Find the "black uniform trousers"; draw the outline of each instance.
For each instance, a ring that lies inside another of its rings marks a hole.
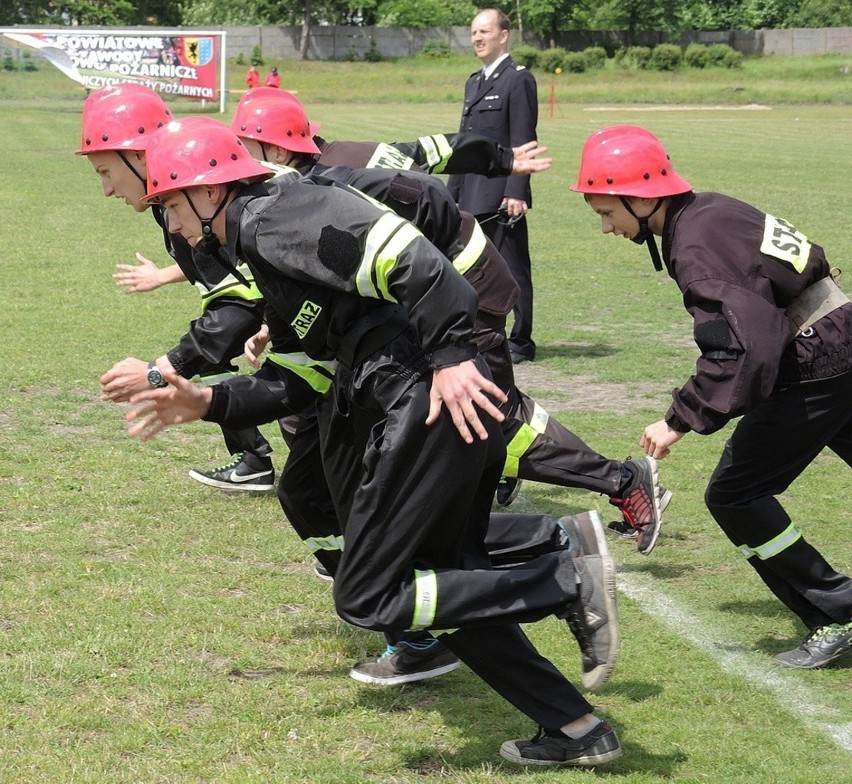
[[[538,619],[565,609],[578,593],[573,559],[567,551],[552,553],[505,570],[492,570],[484,542],[492,501],[506,454],[498,424],[484,416],[490,438],[465,444],[445,411],[432,426],[426,426],[432,373],[412,335],[408,331],[351,371],[339,367],[332,396],[325,396],[319,414],[323,465],[347,543],[333,582],[337,614],[355,626],[396,633],[412,629],[457,629],[441,638],[473,670],[515,706],[543,727],[556,728],[591,711],[591,706],[567,680],[535,650],[517,624]],[[478,358],[481,371],[488,373],[484,362]]]
[[[837,377],[794,385],[775,391],[769,398],[741,419],[726,445],[706,491],[705,501],[713,517],[732,542],[750,553],[749,562],[773,593],[812,630],[834,623],[846,623],[852,620],[852,579],[834,570],[820,553],[802,537],[775,496],[783,493],[826,446],[831,449],[848,465],[852,465],[852,371]]]
[[[509,337],[510,350],[531,359],[535,357],[536,346],[532,338],[533,322],[533,297],[532,268],[529,250],[528,226],[526,216],[509,227],[498,220],[496,214],[476,216],[484,232],[497,248],[505,260],[520,290],[518,298],[513,308],[514,322]]]

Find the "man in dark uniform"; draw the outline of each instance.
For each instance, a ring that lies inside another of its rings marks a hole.
[[[599,553],[556,551],[498,573],[491,569],[484,543],[491,502],[505,456],[495,403],[504,399],[470,341],[477,303],[475,290],[413,225],[351,190],[317,183],[294,173],[263,185],[270,172],[252,159],[232,131],[209,118],[192,118],[163,128],[148,145],[149,199],[161,200],[168,212],[170,228],[209,252],[217,240],[232,265],[243,259],[253,270],[266,302],[312,357],[339,360],[332,390],[320,407],[323,466],[332,486],[346,542],[333,587],[336,610],[347,623],[378,630],[455,629],[440,635],[444,642],[496,691],[544,728],[534,741],[508,741],[500,750],[504,757],[518,763],[591,766],[617,758],[622,750],[614,729],[594,716],[591,706],[555,668],[534,649],[517,624],[554,614],[571,618],[571,629],[580,644],[611,648],[616,638],[614,567],[601,540]],[[168,398],[189,386],[171,374],[175,388],[142,393],[145,398]],[[166,424],[155,410],[145,426],[151,434]]]
[[[534,76],[522,66],[517,65],[508,54],[510,21],[502,11],[487,9],[478,13],[471,23],[471,37],[474,50],[484,68],[471,75],[465,86],[465,99],[460,128],[461,132],[475,132],[489,137],[505,147],[514,147],[535,140],[538,109],[537,87]],[[520,288],[520,294],[514,309],[514,324],[509,338],[513,359],[515,363],[534,359],[536,347],[533,338],[533,292],[526,212],[533,206],[529,176],[511,176],[503,178],[488,178],[480,175],[464,174],[450,177],[448,185],[460,208],[475,215],[508,264]]]
[[[647,454],[661,460],[686,433],[711,434],[741,415],[706,489],[705,501],[715,520],[777,598],[799,617],[809,632],[800,646],[777,655],[774,662],[787,667],[818,668],[852,651],[852,579],[835,571],[792,521],[777,499],[826,446],[852,466],[852,303],[834,282],[824,251],[790,223],[719,193],[696,193],[678,174],[658,138],[638,126],[610,126],[590,136],[585,145],[576,186],[601,219],[603,232],[647,243],[657,270],[664,264],[683,294],[684,305],[694,319],[693,337],[701,353],[693,376],[673,394],[673,402],[663,419],[646,427],[639,443]],[[662,260],[656,245],[655,236],[662,236]]]

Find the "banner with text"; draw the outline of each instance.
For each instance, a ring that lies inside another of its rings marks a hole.
[[[40,51],[46,59],[68,76],[89,89],[95,89],[120,82],[139,82],[163,94],[189,99],[216,101],[222,97],[224,32],[161,31],[155,32],[106,30],[86,31],[73,28],[53,31],[7,29],[0,31],[4,37],[17,44],[34,48]]]

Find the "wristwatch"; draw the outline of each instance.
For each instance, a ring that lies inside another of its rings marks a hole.
[[[167,386],[168,382],[164,380],[163,376],[155,361],[151,361],[148,366],[147,373],[147,380],[151,387],[156,388],[161,388]]]

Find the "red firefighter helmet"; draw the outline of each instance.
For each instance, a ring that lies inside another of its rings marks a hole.
[[[245,93],[239,102],[230,127],[238,136],[264,143],[271,143],[289,151],[319,155],[320,151],[313,139],[321,126],[309,122],[303,105],[292,93],[278,88],[265,87],[255,89]]]
[[[93,152],[130,150],[143,151],[155,131],[172,120],[172,114],[160,96],[149,88],[137,83],[121,83],[102,88],[92,93],[85,101],[82,114],[82,130],[80,148],[75,154],[86,155]]]
[[[239,138],[224,123],[209,117],[191,117],[169,123],[154,134],[146,148],[147,178],[147,202],[157,201],[164,194],[201,185],[222,184],[239,181],[246,182],[273,177],[273,172],[253,159]]]
[[[569,190],[587,194],[598,194],[652,198],[671,196],[692,190],[691,186],[676,172],[668,154],[660,141],[653,133],[639,126],[621,125],[605,128],[591,135],[584,144],[577,184]]]

